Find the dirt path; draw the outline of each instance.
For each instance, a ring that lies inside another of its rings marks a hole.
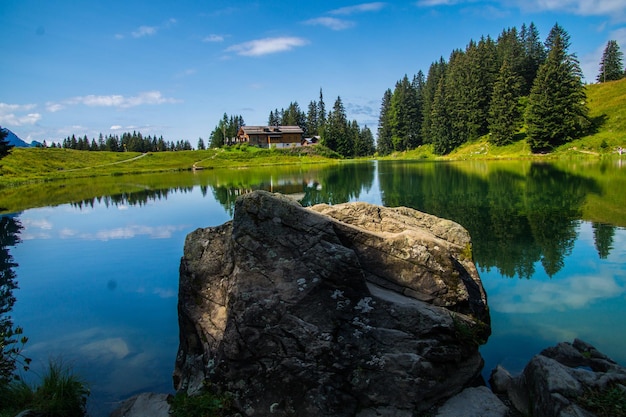
[[[131,162],[139,159],[145,157],[148,153],[144,153],[142,154],[132,158],[115,162],[98,165],[87,167],[71,169],[63,170],[59,172],[71,172],[85,170],[95,168],[120,164]]]

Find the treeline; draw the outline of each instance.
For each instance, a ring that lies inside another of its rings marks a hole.
[[[185,140],[174,141],[165,141],[162,136],[158,137],[149,135],[144,137],[141,133],[135,131],[131,133],[124,133],[120,136],[116,135],[109,135],[105,137],[103,134],[99,134],[98,140],[92,138],[91,140],[86,136],[77,138],[73,135],[64,139],[60,147],[68,149],[91,151],[98,151],[121,152],[125,151],[132,152],[159,152],[170,151],[191,150],[193,149],[189,141]],[[50,147],[57,147],[54,143]],[[199,141],[199,147],[202,142]]]
[[[424,144],[432,144],[436,154],[446,154],[464,143],[489,134],[489,141],[500,146],[516,141],[523,125],[526,127],[526,137],[533,151],[545,151],[582,135],[590,125],[588,117],[580,67],[575,54],[569,53],[569,35],[558,23],[553,27],[545,41],[541,42],[536,25],[532,24],[504,30],[495,41],[489,37],[470,42],[464,50],[454,50],[447,61],[443,58],[431,64],[427,76],[420,70],[411,80],[408,76],[397,82],[393,90],[389,89],[383,95],[379,120],[377,150],[380,155],[412,149]]]
[[[332,109],[327,112],[321,88],[319,99],[310,101],[306,113],[302,110],[297,102],[291,102],[287,108],[271,110],[267,122],[267,126],[299,126],[303,130],[305,138],[319,138],[319,142],[344,157],[357,157],[374,155],[376,149],[373,134],[367,126],[360,127],[356,120],[348,121],[345,109],[340,96],[337,98]],[[211,133],[209,146],[215,148],[235,143],[238,130],[245,124],[242,116],[229,116],[225,114]]]

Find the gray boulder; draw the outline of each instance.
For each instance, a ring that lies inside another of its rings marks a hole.
[[[285,197],[260,191],[238,198],[233,221],[217,227],[196,230],[187,237],[180,269],[179,302],[180,343],[174,375],[175,388],[195,394],[206,386],[218,393],[229,394],[238,412],[250,416],[410,416],[458,393],[479,375],[483,362],[477,347],[491,333],[485,293],[472,260],[470,235],[458,224],[404,208],[390,209],[361,203],[305,208]]]
[[[126,400],[114,411],[111,413],[111,417],[169,417],[170,407],[168,400],[170,396],[168,394],[146,393],[141,393]]]
[[[490,380],[493,390],[507,395],[510,401],[521,414],[539,417],[591,417],[595,415],[581,399],[590,392],[601,392],[613,387],[626,384],[626,370],[591,345],[576,338],[573,343],[562,343],[546,349],[532,358],[518,377],[512,377],[501,367],[496,368],[492,373]]]

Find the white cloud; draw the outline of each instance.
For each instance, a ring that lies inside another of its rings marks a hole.
[[[131,35],[136,38],[140,38],[142,37],[155,35],[157,32],[157,27],[153,26],[141,26],[135,31],[131,32]]]
[[[124,127],[120,125],[112,125],[110,128],[110,130],[120,130]]]
[[[24,105],[0,103],[0,125],[13,126],[32,125],[41,119],[41,114],[37,113],[24,113],[36,108],[36,104],[28,104]]]
[[[277,37],[275,38],[265,38],[234,45],[226,49],[227,52],[233,52],[243,56],[259,56],[292,50],[296,47],[300,47],[308,44],[309,42],[303,38],[293,37]]]
[[[520,1],[517,2],[521,7],[534,9],[556,11],[565,11],[585,16],[592,15],[606,15],[611,16],[620,15],[624,15],[625,9],[624,0],[529,0]]]
[[[143,25],[136,29],[135,31],[131,32],[131,36],[135,38],[139,38],[156,35],[159,30],[164,29],[169,29],[177,23],[177,19],[171,18],[162,24],[158,26],[153,26]],[[123,39],[123,35],[116,35],[116,39]]]
[[[457,0],[421,0],[417,1],[416,5],[422,7],[445,6],[449,6],[464,3],[472,3],[475,1],[469,0],[471,1]]]
[[[354,22],[349,21],[336,18],[332,17],[320,17],[305,21],[304,23],[308,25],[313,25],[324,26],[336,31],[343,30],[353,27],[355,25]]]
[[[349,15],[357,13],[369,12],[378,11],[382,9],[387,5],[383,2],[372,2],[370,3],[364,3],[357,5],[344,7],[333,10],[328,13],[336,15]]]
[[[53,113],[64,109],[66,107],[65,106],[59,103],[49,102],[47,103],[46,104],[46,110]]]
[[[209,43],[216,43],[223,42],[225,38],[223,35],[211,34],[202,39],[202,42]]]
[[[179,103],[180,100],[164,97],[160,91],[148,91],[142,92],[135,96],[128,97],[121,95],[91,95],[74,97],[63,101],[59,103],[49,102],[46,104],[48,111],[59,111],[69,105],[85,105],[91,107],[110,107],[127,108],[145,105],[151,105]]]

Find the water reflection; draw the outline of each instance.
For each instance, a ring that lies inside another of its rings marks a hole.
[[[91,416],[106,415],[116,402],[139,391],[171,391],[170,378],[178,341],[176,302],[179,263],[186,235],[197,227],[218,226],[231,218],[237,196],[258,189],[292,195],[306,205],[321,203],[335,204],[357,200],[392,206],[403,205],[457,221],[470,231],[474,244],[474,255],[490,300],[493,333],[483,351],[489,371],[495,364],[515,360],[523,365],[528,356],[557,341],[583,337],[620,361],[626,328],[621,319],[626,312],[623,301],[626,296],[626,211],[626,172],[611,164],[540,164],[529,162],[450,163],[366,162],[324,166],[223,170],[94,179],[13,190],[3,194],[3,205],[10,207],[42,207],[22,212],[18,223],[14,215],[1,216],[7,238],[4,248],[12,247],[15,263],[4,250],[4,265],[14,265],[21,282],[13,315],[31,337],[28,355],[46,363],[50,354],[60,354],[75,361],[76,368],[92,382]]]
[[[547,274],[553,277],[563,266],[563,260],[571,251],[576,238],[576,230],[582,215],[582,207],[588,195],[601,193],[595,181],[571,172],[563,171],[550,164],[540,163],[529,163],[527,167],[511,169],[505,166],[500,169],[492,167],[469,171],[466,165],[446,164],[381,164],[379,171],[380,185],[384,206],[408,206],[443,217],[453,219],[467,228],[473,238],[475,259],[478,264],[487,270],[496,267],[503,276],[530,278],[535,274],[535,265],[539,261]],[[610,251],[610,246],[604,242],[601,247]]]

